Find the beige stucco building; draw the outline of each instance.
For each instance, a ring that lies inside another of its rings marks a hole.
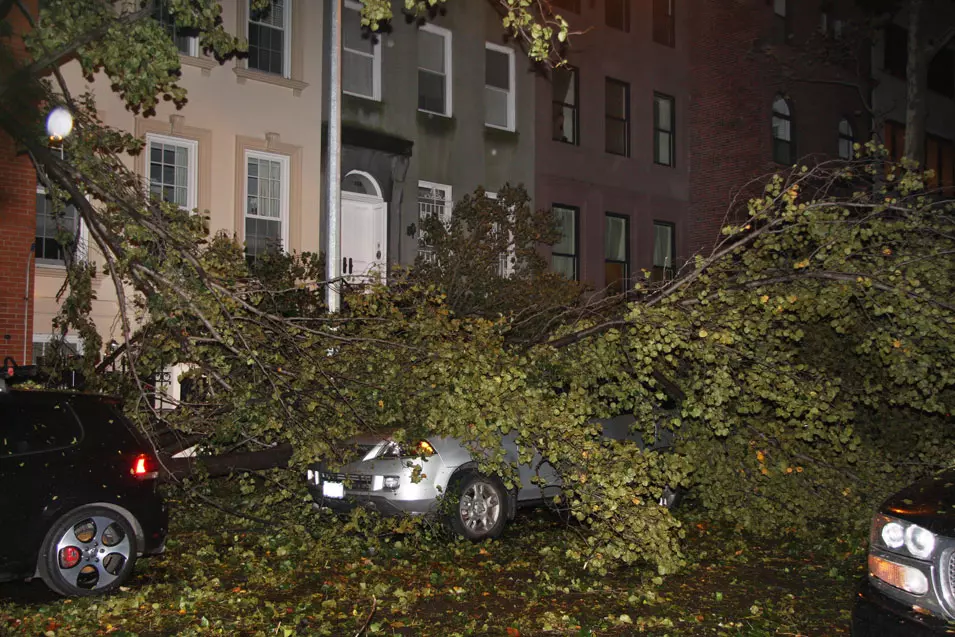
[[[147,147],[140,156],[127,158],[130,166],[165,197],[185,207],[208,211],[211,231],[226,230],[247,244],[247,254],[263,250],[266,240],[278,239],[286,250],[316,252],[320,249],[322,80],[322,3],[309,0],[273,0],[273,13],[258,20],[248,14],[248,0],[222,0],[225,28],[250,39],[249,57],[220,63],[200,53],[193,37],[175,37],[182,54],[182,86],[187,89],[189,102],[179,111],[170,102],[161,102],[155,115],[147,118],[129,112],[102,76],[90,84],[83,79],[77,66],[70,66],[63,72],[72,91],[79,94],[85,85],[95,93],[101,117],[107,125],[145,137]],[[34,359],[44,354],[44,343],[51,339],[52,321],[59,307],[56,296],[64,281],[64,267],[54,241],[46,241],[42,192],[38,187],[38,219],[34,298]],[[123,341],[115,289],[108,277],[100,273],[96,279],[93,317],[105,341]],[[103,257],[90,248],[88,258],[101,267]],[[85,241],[80,227],[80,246]]]

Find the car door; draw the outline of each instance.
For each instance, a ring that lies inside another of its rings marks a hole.
[[[4,521],[5,541],[0,544],[0,573],[15,574],[31,574],[36,554],[46,531],[43,521],[44,510],[59,497],[58,490],[69,486],[68,465],[83,436],[82,428],[69,404],[68,395],[48,392],[13,391],[0,397],[0,494],[0,516]]]

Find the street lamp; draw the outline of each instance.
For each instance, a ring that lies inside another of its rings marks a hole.
[[[49,114],[46,121],[46,129],[49,136],[52,140],[61,141],[71,133],[74,122],[73,117],[69,110],[63,107],[55,107]]]

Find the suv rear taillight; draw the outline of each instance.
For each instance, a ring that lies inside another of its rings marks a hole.
[[[130,471],[131,475],[141,480],[152,479],[157,478],[159,474],[156,460],[150,454],[142,453],[137,456],[134,461],[133,466]]]

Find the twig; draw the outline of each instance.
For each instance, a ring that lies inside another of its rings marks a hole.
[[[373,594],[372,599],[372,606],[370,611],[367,617],[362,625],[358,631],[356,632],[355,637],[360,637],[367,629],[376,611],[377,607],[377,598]]]

